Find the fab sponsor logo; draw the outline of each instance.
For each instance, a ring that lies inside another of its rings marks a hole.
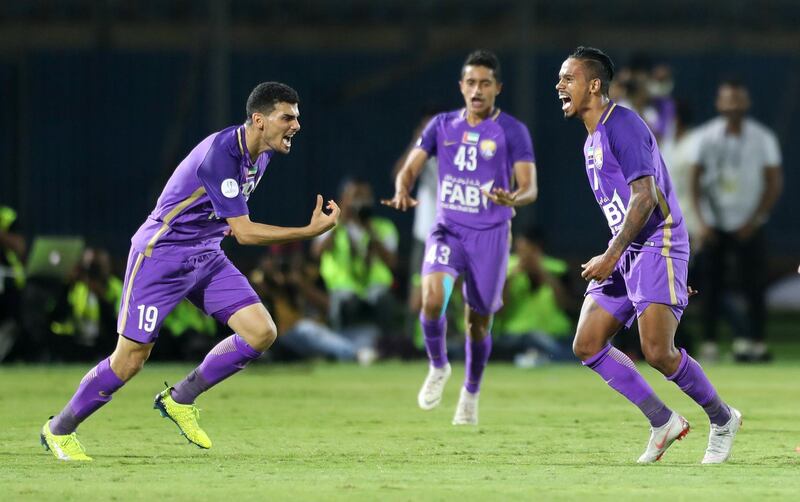
[[[620,231],[626,212],[626,207],[616,190],[614,190],[612,198],[604,197],[597,200],[606,218],[613,235],[615,235]]]
[[[488,209],[488,198],[481,191],[490,191],[494,184],[494,180],[482,184],[479,180],[465,177],[452,176],[448,174],[442,180],[439,191],[440,205],[442,208],[456,211],[476,214],[480,212],[481,208]]]

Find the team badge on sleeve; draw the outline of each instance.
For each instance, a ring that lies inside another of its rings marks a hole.
[[[494,140],[488,139],[480,142],[479,146],[481,155],[485,160],[491,160],[495,155],[497,150],[497,146]]]
[[[228,178],[223,181],[221,185],[221,191],[224,196],[228,198],[234,198],[239,195],[239,184],[233,178]]]

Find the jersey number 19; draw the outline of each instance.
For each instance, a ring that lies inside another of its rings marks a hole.
[[[138,329],[143,330],[149,333],[152,333],[156,326],[158,318],[158,308],[154,306],[138,305],[139,315]]]

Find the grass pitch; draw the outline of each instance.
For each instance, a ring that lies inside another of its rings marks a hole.
[[[642,466],[635,463],[648,438],[648,425],[638,412],[589,370],[576,366],[555,366],[525,370],[497,364],[489,365],[481,397],[480,427],[451,427],[463,367],[455,368],[441,407],[426,413],[416,407],[416,394],[427,370],[422,362],[413,364],[390,363],[367,368],[343,365],[290,366],[255,365],[200,397],[201,423],[215,443],[208,452],[187,444],[174,425],[150,408],[164,380],[175,382],[190,370],[189,366],[150,364],[104,408],[80,427],[80,438],[95,461],[84,465],[58,462],[38,444],[39,427],[67,401],[88,366],[0,367],[0,497],[4,500],[289,500],[492,500],[617,499],[693,500],[794,499],[800,494],[800,422],[798,418],[800,367],[789,362],[760,367],[719,365],[707,368],[722,396],[743,411],[744,423],[729,465],[700,466],[709,427],[702,410],[650,368],[641,369],[667,404],[684,414],[693,425],[693,433],[670,449],[658,464]]]

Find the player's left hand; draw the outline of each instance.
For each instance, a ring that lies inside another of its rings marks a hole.
[[[315,208],[312,215],[309,225],[312,235],[316,236],[326,232],[337,225],[341,210],[334,200],[329,200],[324,208],[330,211],[327,215],[323,210],[323,197],[318,194]]]
[[[515,201],[517,196],[516,192],[510,192],[501,188],[493,188],[491,192],[486,190],[482,190],[482,193],[496,204],[511,207],[515,206]]]
[[[580,265],[583,269],[581,276],[587,281],[594,280],[601,283],[611,275],[618,260],[606,253],[604,254],[593,257],[586,263]]]

